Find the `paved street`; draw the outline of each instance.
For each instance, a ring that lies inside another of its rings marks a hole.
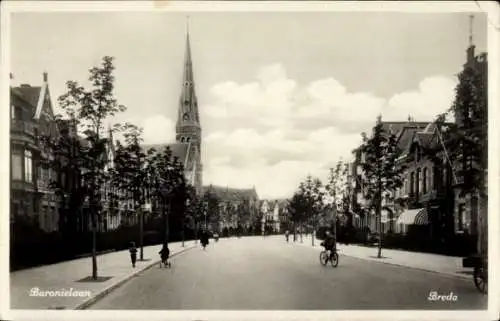
[[[317,249],[290,243],[284,243],[283,239],[254,237],[226,240],[210,244],[206,252],[197,247],[174,258],[172,269],[161,269],[157,267],[144,271],[93,305],[88,309],[240,309],[259,310],[276,309],[280,310],[297,309],[333,310],[338,309],[484,309],[487,305],[487,297],[477,292],[471,280],[341,255],[339,267],[335,268],[320,266]],[[435,302],[427,299],[431,291],[436,291],[440,294],[452,293],[457,296],[457,302]]]

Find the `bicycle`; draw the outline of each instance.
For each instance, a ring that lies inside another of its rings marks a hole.
[[[328,250],[324,250],[322,251],[321,252],[319,258],[321,264],[325,267],[329,260],[330,262],[332,267],[337,267],[339,262],[339,258],[337,252],[338,251],[333,251],[333,253],[329,253],[332,251]]]

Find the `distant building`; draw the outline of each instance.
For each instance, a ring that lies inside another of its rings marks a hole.
[[[261,200],[259,208],[260,208],[260,216],[261,228],[263,227],[266,232],[270,233],[283,233],[286,229],[290,229],[287,208],[287,200],[277,199],[270,199],[268,200]]]
[[[218,228],[221,230],[225,228],[230,228],[235,229],[239,227],[247,230],[251,227],[253,219],[258,215],[259,203],[259,199],[255,188],[247,189],[240,189],[210,185],[203,187],[203,195],[208,192],[210,192],[217,196],[219,200],[219,206],[220,216]]]

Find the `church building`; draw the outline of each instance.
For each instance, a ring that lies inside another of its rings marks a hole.
[[[186,44],[184,64],[183,83],[178,108],[178,115],[176,125],[176,142],[166,145],[162,144],[144,145],[145,150],[153,147],[158,150],[162,149],[167,146],[171,149],[173,156],[178,158],[183,164],[187,181],[190,185],[194,186],[198,194],[202,194],[202,174],[203,168],[201,162],[201,149],[202,137],[198,106],[197,95],[196,97],[190,46],[189,31],[186,38]]]
[[[186,36],[186,44],[183,71],[183,79],[182,88],[178,104],[178,112],[176,126],[176,137],[175,142],[167,145],[145,145],[145,150],[153,147],[158,150],[165,148],[167,146],[171,149],[173,156],[178,158],[184,164],[185,176],[189,184],[195,187],[197,194],[201,196],[209,191],[215,194],[220,202],[221,212],[227,215],[222,215],[219,224],[221,229],[224,227],[234,227],[238,226],[249,227],[251,219],[257,215],[258,209],[258,197],[255,188],[249,189],[238,189],[209,185],[211,186],[204,186],[202,181],[203,167],[201,160],[202,135],[197,98],[195,90],[195,85],[193,67],[190,44],[189,31]],[[236,220],[234,214],[241,211],[244,214]]]

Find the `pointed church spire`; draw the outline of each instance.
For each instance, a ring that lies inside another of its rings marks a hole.
[[[195,89],[192,60],[191,55],[189,25],[189,17],[186,18],[186,42],[184,62],[183,81],[182,91],[180,99],[180,104],[178,112],[177,128],[184,126],[199,126],[199,117],[197,99]]]
[[[192,81],[194,80],[192,67],[191,52],[190,45],[189,24],[189,15],[186,19],[186,45],[185,49],[184,70],[184,82],[189,81],[193,82]]]

